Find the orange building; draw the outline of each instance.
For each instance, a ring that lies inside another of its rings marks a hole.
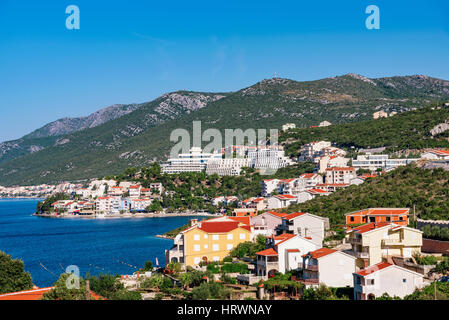
[[[369,223],[383,223],[381,222],[394,223],[403,226],[407,226],[409,222],[408,217],[410,209],[408,208],[369,208],[346,214],[346,225],[355,225]]]

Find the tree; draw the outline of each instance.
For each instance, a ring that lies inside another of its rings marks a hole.
[[[79,288],[67,288],[66,282],[70,276],[74,276],[72,274],[62,273],[59,278],[54,285],[55,288],[47,292],[43,295],[42,300],[86,300],[86,285],[85,281],[81,276],[79,279]]]
[[[181,274],[179,278],[180,281],[183,286],[184,289],[188,289],[191,284],[192,284],[193,280],[191,274],[188,272]]]
[[[142,270],[147,271],[152,271],[153,269],[153,265],[152,261],[146,261],[145,264],[144,269]]]
[[[32,289],[33,287],[32,279],[30,273],[24,271],[24,264],[22,260],[16,259],[11,259],[13,258],[0,250],[0,293],[6,293],[19,291]]]

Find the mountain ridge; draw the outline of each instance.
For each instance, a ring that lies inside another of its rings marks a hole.
[[[433,102],[449,100],[449,81],[418,75],[370,79],[359,75],[352,74],[302,82],[282,78],[265,79],[253,85],[231,93],[200,93],[204,97],[197,99],[194,92],[180,91],[169,94],[169,98],[162,96],[121,117],[98,126],[59,137],[65,142],[7,162],[0,164],[0,184],[24,184],[83,179],[117,173],[130,166],[145,166],[155,160],[163,160],[173,144],[169,139],[170,134],[174,129],[181,128],[191,131],[192,121],[201,121],[203,129],[214,128],[221,130],[239,128],[278,128],[286,122],[296,123],[298,127],[308,127],[324,120],[330,121],[335,124],[355,122],[372,119],[372,112],[380,110],[402,112],[415,109]],[[194,104],[186,109],[178,102],[186,99]],[[162,108],[167,112],[159,113],[155,109],[168,102],[170,108]],[[173,99],[173,94],[182,96]]]

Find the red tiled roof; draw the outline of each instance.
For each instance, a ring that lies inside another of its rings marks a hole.
[[[347,215],[395,215],[404,214],[408,215],[410,209],[406,208],[367,208],[369,209],[365,209],[350,213],[346,214]]]
[[[141,186],[137,185],[133,185],[128,188],[132,189],[137,189]]]
[[[314,251],[309,252],[308,254],[310,254],[313,259],[318,259],[324,256],[331,254],[335,252],[337,252],[337,250],[333,249],[325,248],[321,248]],[[305,254],[304,256],[306,256]]]
[[[381,222],[379,223],[369,223],[353,228],[353,231],[360,234],[376,229],[390,225],[392,223],[386,222]]]
[[[274,241],[275,240],[281,240],[283,241],[291,238],[295,236],[294,234],[284,233],[279,235],[273,236]]]
[[[221,222],[203,222],[201,223],[201,227],[199,229],[208,233],[225,233],[233,230],[237,228],[239,223],[240,222],[234,221],[225,221]]]
[[[328,193],[328,192],[322,189],[317,188],[313,188],[315,189],[310,189],[305,191],[308,192],[312,194],[319,194]]]
[[[228,217],[229,219],[242,223],[246,225],[250,225],[250,217],[248,216],[244,217]]]
[[[256,253],[256,255],[267,256],[276,256],[279,254],[272,248],[268,248],[270,249],[266,249]]]
[[[384,262],[380,262],[382,263],[379,263],[357,272],[358,275],[365,276],[375,272],[386,268],[392,266],[392,264]]]
[[[280,218],[284,217],[288,215],[287,213],[281,213],[272,211],[268,211],[267,213],[278,217]]]
[[[290,220],[303,215],[307,213],[303,212],[296,212],[294,213],[289,214],[283,218],[287,219],[285,220]]]
[[[43,296],[43,294],[49,291],[55,287],[45,287],[47,288],[42,288],[22,291],[3,294],[0,294],[0,300],[40,300]]]
[[[275,197],[279,199],[296,199],[296,197],[288,194],[284,194],[286,195],[276,195]]]
[[[354,167],[333,167],[329,168],[326,168],[326,171],[353,171],[354,169]]]
[[[312,178],[317,174],[311,173],[305,173],[300,176],[300,177],[308,179]]]

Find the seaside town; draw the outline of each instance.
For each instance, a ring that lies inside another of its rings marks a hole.
[[[269,178],[261,180],[260,193],[255,197],[242,198],[237,195],[203,197],[215,211],[185,210],[171,211],[163,206],[163,198],[173,196],[174,191],[167,190],[162,182],[154,182],[144,186],[136,180],[95,179],[85,183],[0,188],[3,197],[48,197],[37,212],[37,216],[66,218],[151,217],[193,215],[189,224],[158,236],[173,239],[173,247],[165,251],[165,267],[153,267],[152,262],[131,275],[122,275],[120,281],[126,290],[139,293],[143,299],[205,299],[209,298],[234,299],[300,299],[321,292],[323,299],[348,299],[361,300],[384,299],[401,299],[412,296],[434,283],[448,281],[448,248],[440,245],[436,240],[423,238],[422,228],[431,223],[415,218],[413,208],[388,208],[384,207],[364,208],[345,214],[345,223],[336,225],[331,223],[329,218],[306,212],[286,212],[292,205],[305,203],[317,197],[323,197],[354,185],[358,186],[370,179],[375,179],[398,168],[412,163],[441,164],[449,161],[449,150],[437,149],[426,150],[417,157],[392,157],[378,149],[356,151],[353,158],[348,156],[348,152],[336,147],[330,141],[317,141],[303,145],[297,158],[286,157],[282,146],[266,146],[262,147],[233,146],[223,149],[221,153],[204,153],[198,148],[192,148],[189,153],[170,159],[160,166],[161,174],[166,175],[194,172],[220,176],[238,176],[248,167],[259,171],[284,168],[298,163],[311,162],[314,167],[313,171],[284,179]],[[34,294],[45,295],[47,289],[34,289]],[[285,124],[282,129],[286,131],[294,128],[294,124]],[[227,151],[235,156],[230,159],[223,157]],[[329,126],[330,122],[323,122],[319,126]],[[220,292],[212,294],[214,288]]]

